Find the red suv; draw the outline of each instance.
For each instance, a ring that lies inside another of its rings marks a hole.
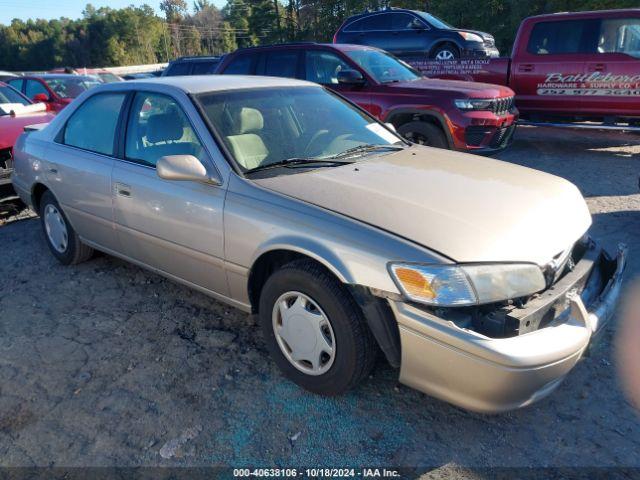
[[[103,82],[93,77],[68,74],[43,74],[38,75],[18,77],[7,81],[8,84],[25,95],[32,101],[46,103],[49,110],[56,112],[60,111],[70,103],[75,98],[85,91],[98,85]]]
[[[217,74],[264,75],[304,79],[322,84],[357,104],[382,121],[392,124],[403,136],[416,143],[476,153],[493,152],[507,147],[512,140],[518,116],[513,100],[514,92],[507,87],[495,85],[458,81],[427,79],[411,67],[383,50],[359,45],[300,43],[242,49],[226,56],[217,69]]]

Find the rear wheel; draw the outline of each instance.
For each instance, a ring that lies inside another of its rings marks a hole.
[[[449,147],[447,140],[443,131],[437,126],[430,123],[417,121],[402,125],[397,129],[399,134],[411,142],[417,144],[439,148],[448,149]]]
[[[377,347],[360,309],[341,283],[313,261],[299,260],[286,265],[271,275],[261,293],[259,311],[260,323],[267,346],[276,364],[287,377],[302,387],[315,393],[326,395],[336,395],[344,392],[358,383],[371,371],[377,351]]]
[[[75,231],[68,221],[55,197],[50,191],[46,191],[42,196],[40,203],[40,219],[47,243],[53,255],[64,265],[77,264],[89,259],[93,254],[94,250],[90,247],[82,243]]]
[[[458,48],[454,45],[450,43],[446,43],[439,46],[431,53],[431,58],[437,60],[454,60],[460,57],[460,52]]]

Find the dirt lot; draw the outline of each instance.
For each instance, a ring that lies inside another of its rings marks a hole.
[[[612,357],[613,325],[591,357],[585,359],[551,397],[531,407],[497,417],[471,414],[397,384],[395,371],[380,361],[372,377],[349,395],[331,399],[314,396],[283,379],[267,356],[254,319],[197,293],[105,255],[70,269],[57,264],[46,248],[38,222],[0,206],[0,242],[3,254],[0,288],[0,466],[210,465],[285,466],[399,465],[406,466],[640,466],[640,418],[621,394]],[[577,184],[587,198],[594,217],[594,233],[612,248],[622,240],[630,246],[629,278],[640,273],[640,150],[640,137],[522,128],[513,148],[498,157],[565,177]]]

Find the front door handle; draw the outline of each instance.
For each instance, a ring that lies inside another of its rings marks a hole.
[[[519,66],[519,71],[524,72],[531,72],[534,70],[534,66],[531,64],[523,64]]]
[[[120,183],[116,183],[115,186],[115,191],[117,195],[125,197],[131,197],[131,187],[125,184]]]
[[[597,72],[604,72],[606,69],[606,65],[604,64],[597,64],[593,66],[593,70]]]

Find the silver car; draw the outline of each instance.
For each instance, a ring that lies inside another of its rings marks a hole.
[[[21,136],[15,148],[14,188],[39,213],[50,252],[64,265],[89,260],[94,249],[128,260],[259,317],[263,334],[274,361],[288,378],[310,391],[330,395],[344,393],[369,374],[379,349],[398,371],[400,382],[464,408],[485,412],[503,411],[527,405],[551,392],[578,361],[612,313],[617,302],[625,261],[623,248],[612,258],[587,236],[592,219],[578,188],[558,177],[494,160],[409,144],[364,111],[318,85],[289,79],[231,76],[165,78],[104,85],[83,94],[46,127]]]

